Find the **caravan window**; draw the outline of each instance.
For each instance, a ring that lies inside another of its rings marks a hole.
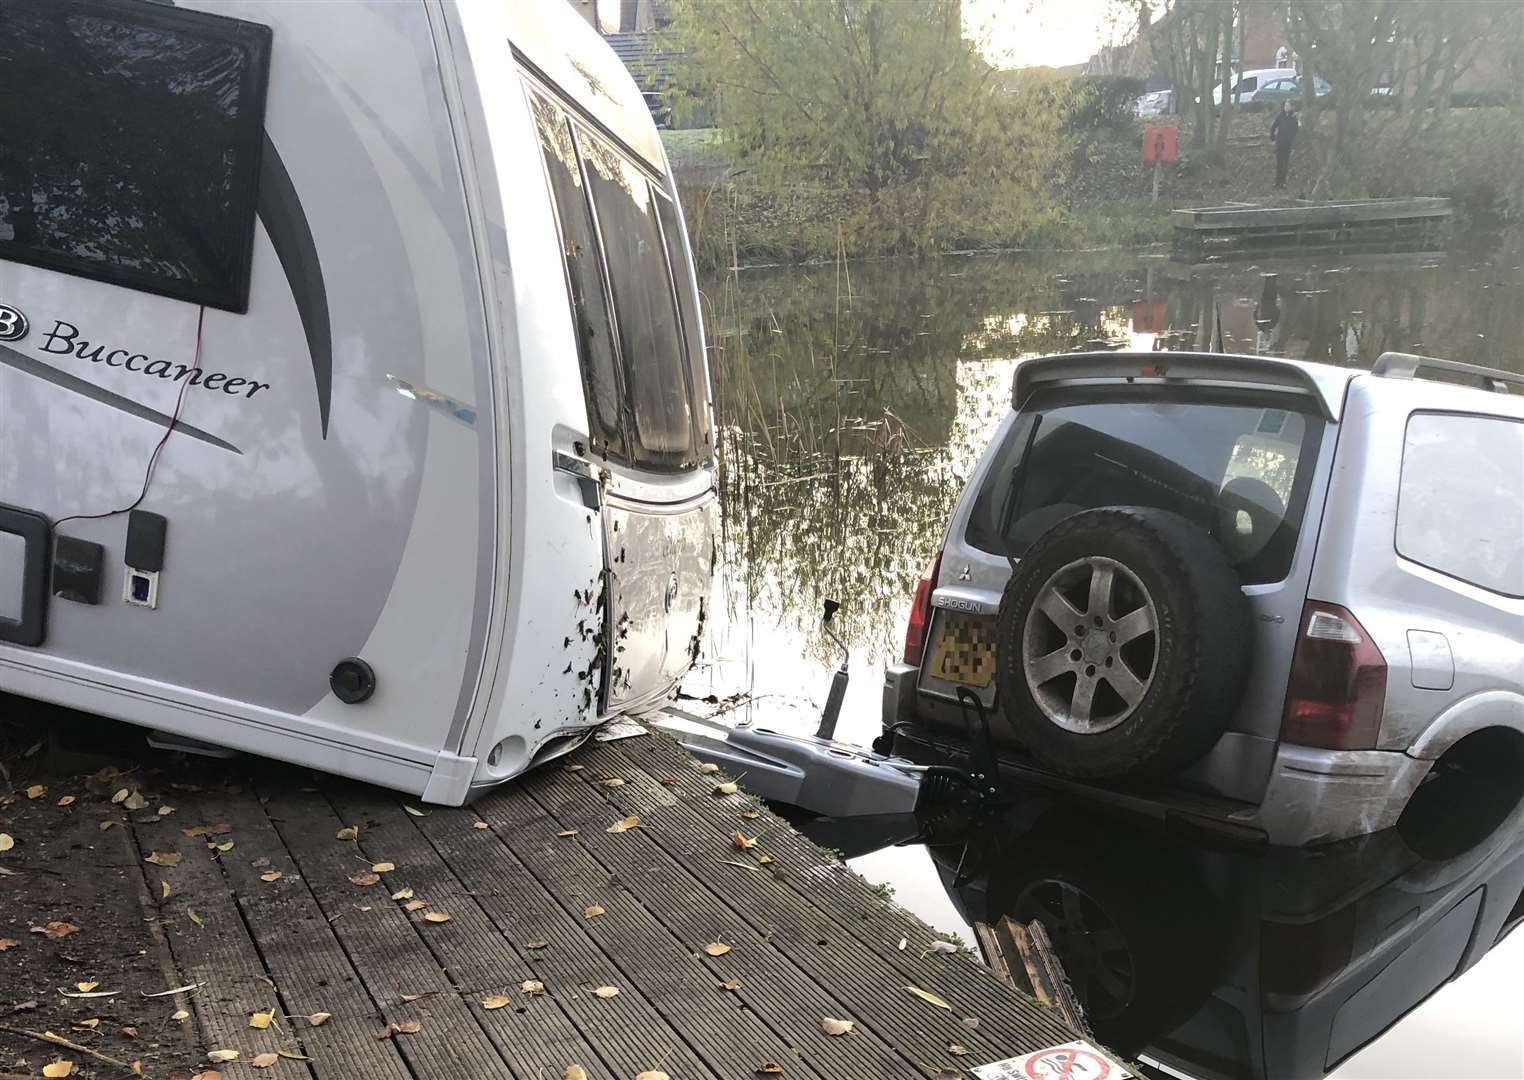
[[[110,4],[88,0],[6,0],[0,62],[0,257],[236,311],[246,311],[271,33],[254,23],[154,4]]]

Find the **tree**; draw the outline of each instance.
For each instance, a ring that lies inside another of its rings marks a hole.
[[[1052,189],[1067,149],[1062,129],[1068,93],[1061,84],[1038,75],[1003,81],[965,36],[959,0],[671,0],[668,33],[677,61],[673,88],[679,109],[694,101],[712,102],[726,143],[766,183],[776,186],[807,182],[837,186],[864,199],[844,202],[843,223],[853,241],[878,249],[921,250],[953,244],[989,215],[1006,224],[1013,237],[1057,212]]]

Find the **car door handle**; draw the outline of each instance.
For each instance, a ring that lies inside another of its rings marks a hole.
[[[601,495],[599,482],[590,463],[559,451],[553,451],[553,471],[573,480],[582,505],[589,510],[596,511],[601,510]]]

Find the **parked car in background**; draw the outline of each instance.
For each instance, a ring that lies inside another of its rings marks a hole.
[[[1254,94],[1263,86],[1270,82],[1284,78],[1295,78],[1295,70],[1283,68],[1250,69],[1233,75],[1230,93],[1236,103],[1242,104],[1252,99]],[[1223,101],[1222,87],[1220,83],[1213,89],[1213,104],[1220,107]]]
[[[1243,106],[1254,111],[1273,111],[1280,108],[1284,101],[1301,102],[1305,97],[1305,76],[1287,75],[1261,83],[1260,87],[1242,101]],[[1313,91],[1316,98],[1325,98],[1333,92],[1331,85],[1317,76],[1313,76]]]
[[[1524,786],[1524,445],[1524,376],[1401,354],[1384,354],[1370,372],[1268,357],[1156,352],[1055,355],[1021,363],[1014,378],[1012,407],[956,506],[939,552],[915,593],[902,662],[887,669],[883,719],[889,744],[908,753],[957,754],[970,733],[959,695],[973,694],[994,716],[993,736],[1010,769],[1023,777],[1159,816],[1182,815],[1287,846],[1323,843],[1391,827],[1430,772],[1498,765]]]
[[[1137,116],[1141,119],[1153,118],[1168,114],[1171,110],[1172,100],[1174,91],[1170,89],[1148,92],[1137,99],[1135,110]]]

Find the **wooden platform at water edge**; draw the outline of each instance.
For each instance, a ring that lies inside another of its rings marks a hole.
[[[109,985],[137,1005],[188,1011],[180,1026],[198,1054],[236,1050],[237,1058],[214,1066],[223,1077],[277,1080],[559,1080],[564,1076],[629,1080],[651,1070],[678,1080],[745,1080],[756,1075],[837,1080],[968,1076],[974,1066],[1078,1039],[1051,1011],[1005,985],[968,953],[929,952],[935,934],[742,793],[717,793],[718,780],[662,733],[650,733],[584,748],[461,809],[433,807],[381,790],[274,766],[211,766],[213,778],[163,773],[108,781],[143,786],[147,808],[106,807],[124,827],[99,833],[129,842],[122,865],[141,868],[149,922],[162,929],[162,985]],[[158,798],[173,801],[173,817],[154,820]],[[64,1050],[95,1076],[113,1071]],[[194,987],[150,1002],[140,996],[177,987]]]
[[[1195,249],[1299,247],[1347,247],[1405,245],[1432,240],[1448,226],[1453,211],[1449,199],[1432,197],[1300,202],[1286,206],[1233,205],[1173,210],[1176,246]]]

